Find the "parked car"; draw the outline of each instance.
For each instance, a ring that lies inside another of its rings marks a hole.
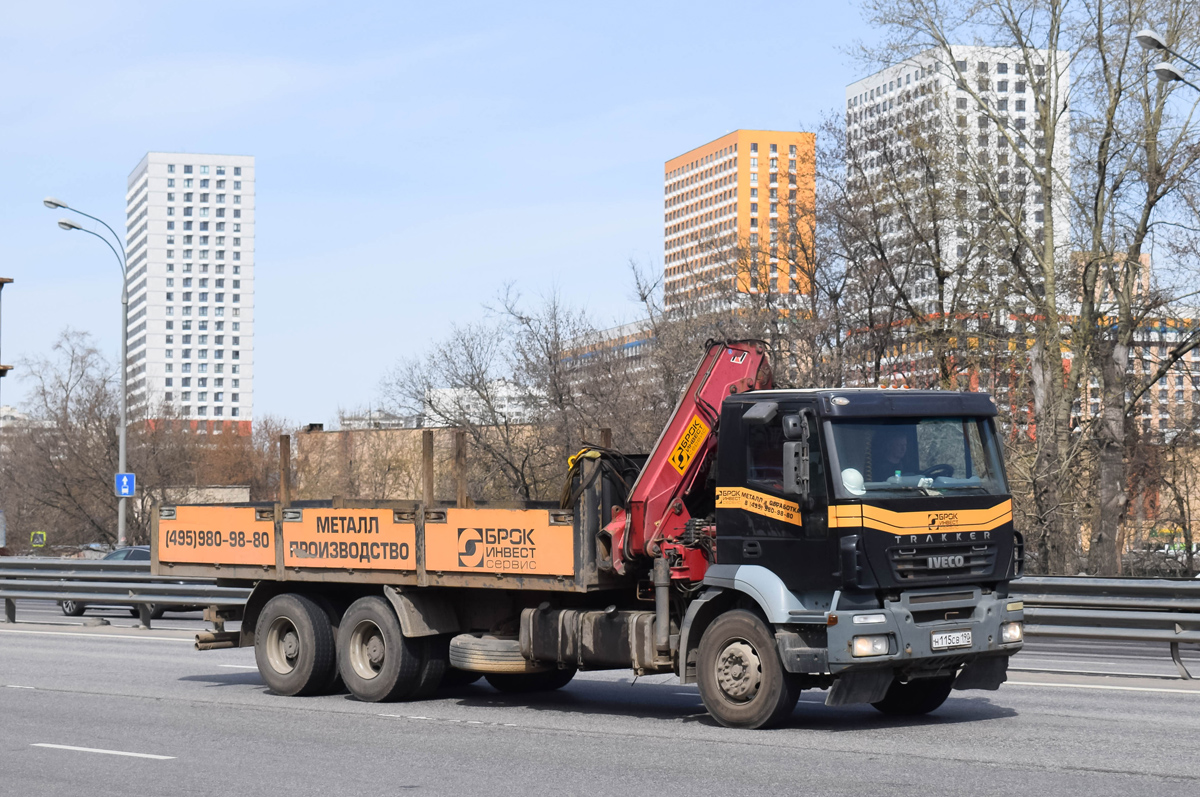
[[[151,560],[150,549],[148,545],[138,545],[119,548],[104,556],[102,561],[147,561]],[[75,617],[82,616],[88,607],[86,604],[69,599],[58,602],[64,615]],[[201,607],[195,606],[152,605],[152,619],[160,619],[166,611],[195,611]],[[131,616],[138,617],[138,611],[136,606],[129,607]],[[105,604],[105,606],[114,606],[114,604]]]

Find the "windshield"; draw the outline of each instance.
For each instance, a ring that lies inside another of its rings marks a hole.
[[[838,493],[843,498],[867,497],[890,498],[947,494],[1007,494],[998,451],[989,418],[941,417],[936,418],[895,418],[832,422],[833,442],[841,475],[833,480]]]

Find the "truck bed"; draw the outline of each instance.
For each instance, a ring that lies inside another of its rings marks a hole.
[[[594,535],[585,535],[573,512],[546,501],[510,506],[467,508],[445,505],[427,506],[415,501],[356,501],[334,499],[281,504],[265,503],[161,506],[155,511],[151,539],[152,569],[155,574],[219,578],[225,581],[306,581],[583,592],[617,586],[619,578],[596,568]]]

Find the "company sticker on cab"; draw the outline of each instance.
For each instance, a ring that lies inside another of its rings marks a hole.
[[[510,573],[520,575],[574,575],[574,532],[571,524],[551,524],[548,510],[447,509],[446,523],[425,523],[425,564],[428,571],[447,571],[465,573]]]
[[[765,494],[743,488],[728,488],[718,487],[716,508],[741,509],[795,525],[802,525],[801,513],[798,504]]]
[[[681,475],[685,475],[688,467],[709,435],[710,429],[698,416],[693,416],[671,454],[670,461],[675,470]]]

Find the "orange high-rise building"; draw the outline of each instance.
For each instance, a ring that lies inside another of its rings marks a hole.
[[[752,293],[772,291],[781,293],[808,292],[813,241],[815,193],[815,134],[785,131],[737,130],[665,163],[664,266],[664,298],[668,310],[690,301],[720,300],[734,291]]]

